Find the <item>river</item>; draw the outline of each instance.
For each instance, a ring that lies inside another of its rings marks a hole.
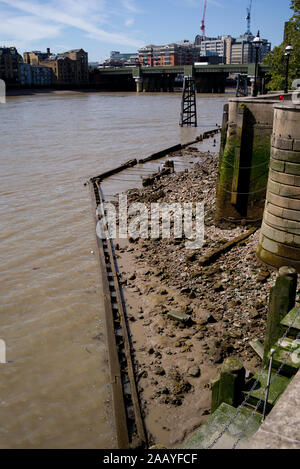
[[[171,145],[190,140],[196,135],[221,123],[223,105],[229,99],[225,96],[198,95],[198,129],[182,129],[178,126],[180,103],[180,94],[158,94],[58,92],[7,97],[7,104],[0,104],[1,137],[0,204],[1,238],[0,251],[1,271],[0,339],[5,340],[7,364],[0,364],[0,448],[111,448],[115,445],[109,383],[101,286],[97,261],[94,220],[89,189],[83,185],[87,179],[132,158],[141,158]],[[112,180],[106,188],[111,195],[124,188],[121,181]]]

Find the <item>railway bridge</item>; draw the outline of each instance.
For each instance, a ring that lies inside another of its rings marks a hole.
[[[225,90],[226,79],[232,74],[242,74],[250,77],[254,77],[255,71],[255,64],[243,64],[229,65],[225,64],[209,65],[204,64],[202,65],[178,66],[144,67],[105,68],[96,70],[92,79],[93,83],[96,87],[104,90],[119,91],[158,92],[173,92],[175,87],[181,86],[182,82],[183,76],[191,76],[195,78],[197,93],[223,93]],[[263,78],[269,70],[268,66],[259,63],[258,68],[259,77]]]

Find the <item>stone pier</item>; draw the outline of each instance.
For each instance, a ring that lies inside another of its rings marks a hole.
[[[258,257],[264,262],[275,267],[292,266],[300,273],[300,106],[291,105],[275,105],[274,110],[274,125],[273,129],[269,177],[265,208],[260,238],[257,250]]]
[[[219,168],[219,177],[217,191],[216,213],[215,217],[217,222],[223,219],[237,221],[244,219],[249,222],[258,222],[262,219],[266,196],[269,168],[271,147],[270,142],[273,127],[274,105],[278,104],[280,97],[279,93],[257,97],[235,98],[229,100],[229,106],[224,109],[224,113]],[[286,97],[287,101],[291,99],[290,95]]]

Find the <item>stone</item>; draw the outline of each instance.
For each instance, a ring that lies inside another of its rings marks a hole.
[[[186,323],[189,321],[190,321],[190,316],[177,310],[172,310],[167,313],[167,316],[171,319],[176,320],[181,322]]]
[[[159,376],[163,376],[165,375],[165,371],[161,366],[157,366],[156,368],[155,366],[154,373]]]
[[[236,412],[236,408],[225,403],[222,403],[219,407],[209,418],[206,423],[199,428],[188,440],[184,445],[184,449],[205,449],[211,444],[214,439],[224,428],[226,424],[232,420]],[[243,447],[247,447],[245,443],[258,429],[261,423],[261,415],[257,414],[250,420],[252,414],[252,410],[243,408],[237,417],[219,440],[214,447],[216,449],[231,449],[239,434],[243,431],[245,431],[242,441]],[[247,423],[246,429],[244,428]]]
[[[197,252],[193,252],[186,255],[186,260],[187,262],[191,262],[195,261],[197,256]]]
[[[200,368],[196,365],[191,366],[188,370],[188,375],[194,377],[199,377],[201,373],[200,370]]]
[[[224,287],[222,283],[220,282],[217,283],[213,286],[213,290],[216,292],[220,292],[224,291]]]
[[[136,274],[132,274],[129,278],[130,281],[134,281],[136,278]]]

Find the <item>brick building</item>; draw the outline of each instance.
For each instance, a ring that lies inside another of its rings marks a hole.
[[[47,60],[40,62],[41,66],[50,68],[52,71],[53,79],[53,83],[59,85],[64,85],[71,84],[75,85],[78,84],[77,79],[77,66],[76,61],[72,60],[68,57],[62,56],[50,56]]]
[[[152,67],[157,66],[166,66],[187,65],[191,65],[200,60],[200,55],[199,50],[195,48],[194,44],[186,40],[179,43],[174,43],[167,45],[155,46],[157,45],[149,45],[144,47],[139,50],[139,63],[143,66],[148,66]]]
[[[29,52],[25,52],[23,55],[24,63],[33,66],[41,66],[52,70],[52,80],[53,84],[62,85],[76,85],[87,84],[89,79],[88,72],[88,54],[82,49],[75,49],[56,55],[51,53],[49,47],[46,52],[35,51]],[[42,68],[40,74],[36,71],[36,80],[50,80],[50,75],[46,72],[42,73]]]
[[[24,52],[23,55],[23,62],[26,64],[38,66],[40,63],[41,62],[45,60],[51,56],[50,48],[47,48],[47,52],[36,51],[28,52]]]
[[[75,82],[78,84],[83,84],[88,83],[88,53],[86,52],[82,49],[75,49],[62,53],[58,54],[58,58],[61,57],[65,57],[75,62],[75,66],[74,70],[75,76]]]
[[[0,79],[4,80],[5,82],[10,84],[19,83],[20,77],[20,65],[22,62],[22,58],[15,47],[0,47]]]

